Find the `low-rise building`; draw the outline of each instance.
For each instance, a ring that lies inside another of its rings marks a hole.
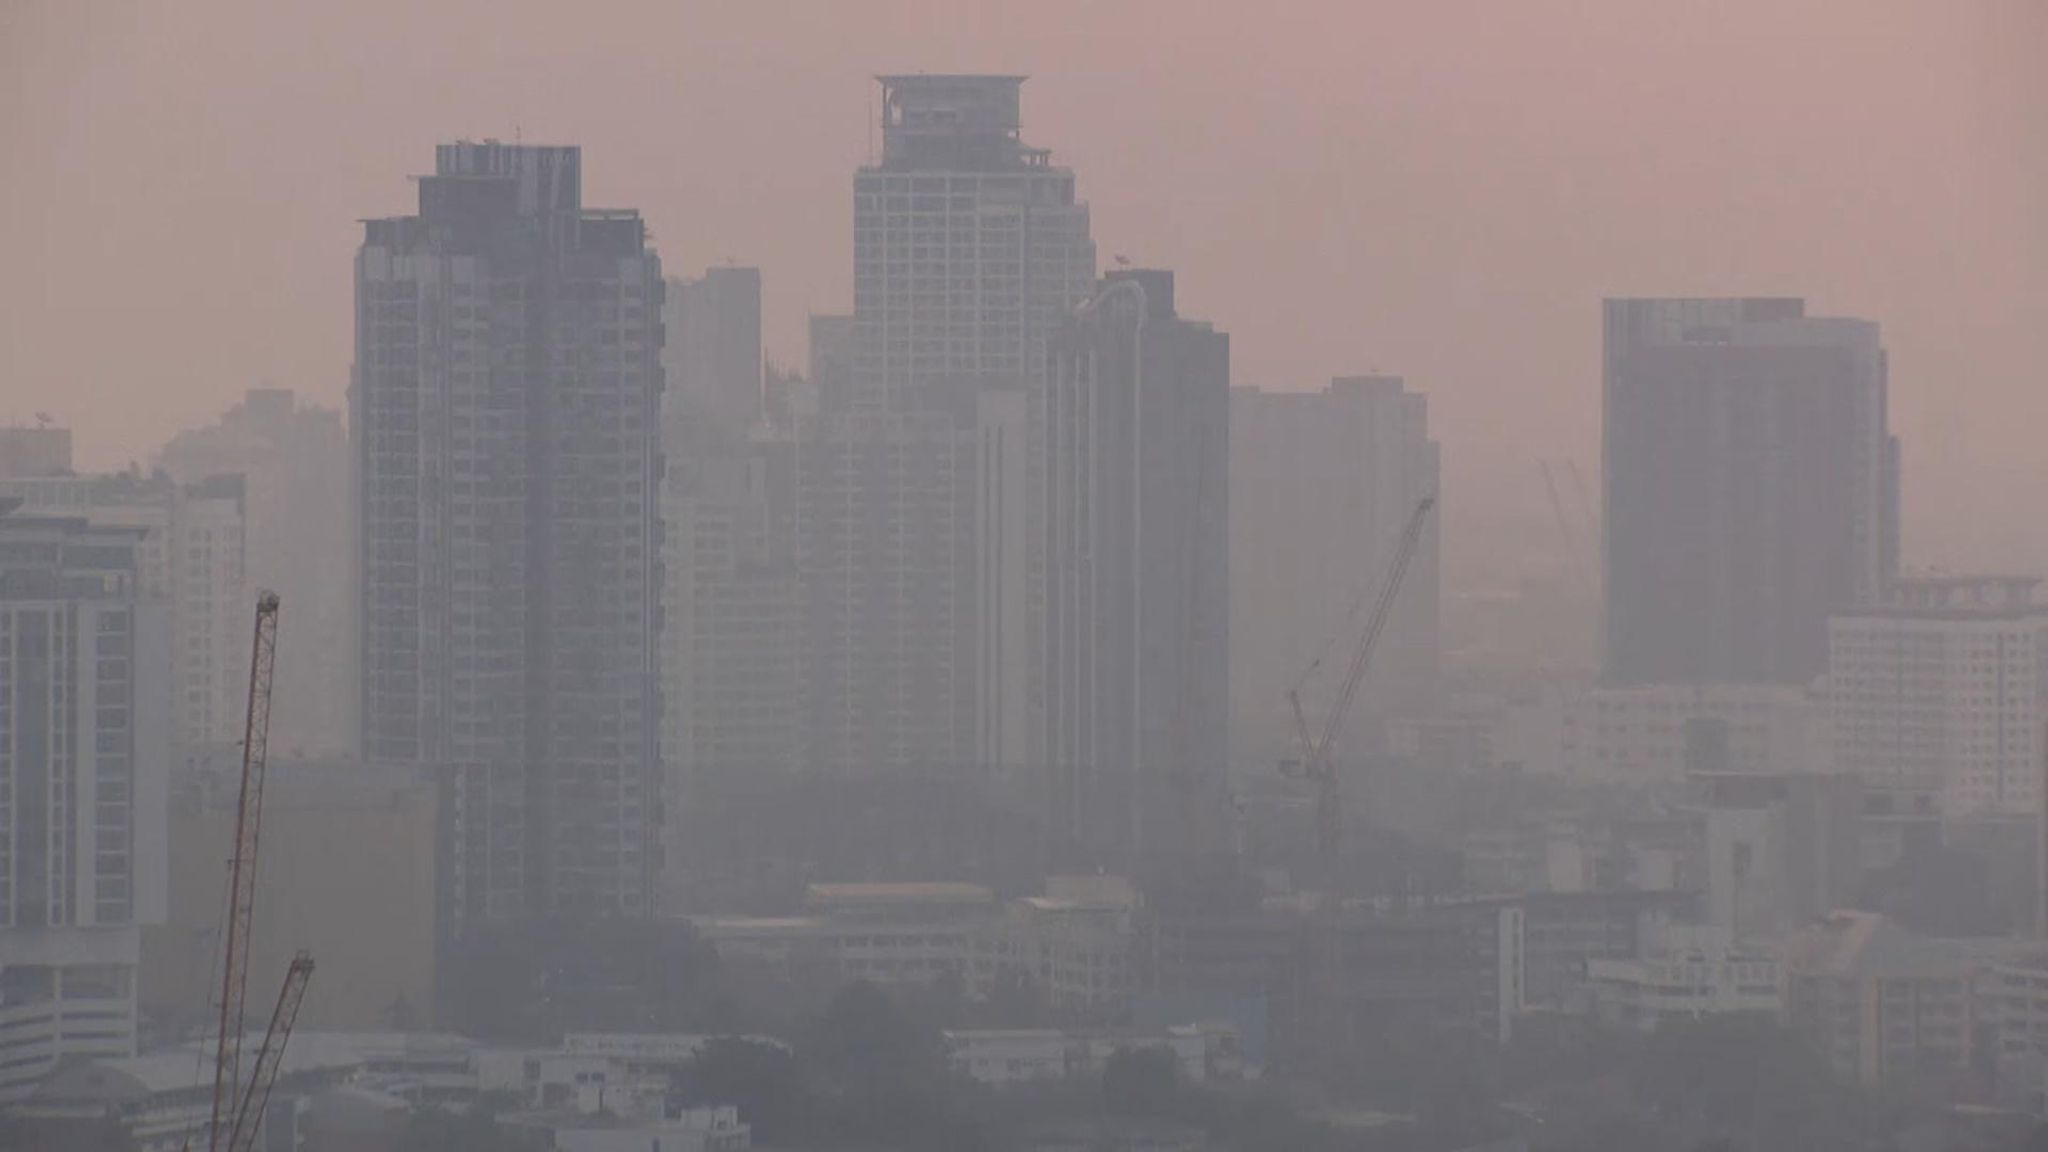
[[[1785,1019],[1823,1054],[1842,1079],[1871,1086],[1901,1080],[1937,1080],[1962,1075],[1970,1066],[1978,1007],[1974,993],[1978,981],[1991,971],[2039,948],[2036,942],[2005,939],[1956,939],[1921,937],[1877,913],[1837,911],[1790,939],[1785,952]]]
[[[1070,1031],[1047,1029],[995,1030],[954,1030],[943,1033],[950,1064],[956,1071],[984,1084],[1001,1085],[1069,1079],[1099,1078],[1111,1057],[1120,1051],[1159,1049],[1171,1054],[1183,1079],[1196,1082],[1207,1080],[1209,1039],[1202,1030],[1190,1025],[1153,1033],[1124,1030]]]
[[[751,1147],[751,1126],[741,1121],[735,1107],[723,1106],[672,1111],[652,1121],[614,1120],[604,1124],[572,1123],[553,1128],[554,1152],[744,1152]]]
[[[1750,1014],[1775,1018],[1783,1007],[1778,959],[1769,949],[1736,943],[1726,931],[1711,926],[1667,925],[1658,932],[1640,957],[1625,959],[1594,959],[1587,963],[1587,983],[1594,1013],[1606,1023],[1648,1032],[1667,1021],[1695,1019],[1711,1015]]]

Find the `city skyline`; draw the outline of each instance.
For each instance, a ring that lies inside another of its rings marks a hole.
[[[1922,478],[1906,508],[1908,547],[1976,566],[2021,566],[2048,554],[2048,543],[1996,529],[1984,499],[2044,485],[2015,431],[2035,418],[2028,365],[2040,357],[2029,312],[2043,297],[2038,157],[2022,109],[2040,81],[2011,54],[2043,16],[2015,3],[1990,6],[1976,23],[1885,7],[1813,84],[1799,70],[1810,58],[1732,35],[1742,21],[1658,21],[1616,10],[1608,20],[1641,54],[1612,59],[1599,40],[1562,40],[1531,13],[1470,36],[1453,19],[1370,10],[1352,19],[1410,65],[1349,70],[1313,38],[1289,32],[1252,57],[1246,83],[1207,90],[1181,65],[1121,59],[1142,82],[1122,84],[1084,32],[1124,18],[1020,14],[993,22],[918,19],[919,5],[883,5],[871,21],[837,17],[832,55],[757,37],[756,16],[695,11],[709,29],[755,38],[788,81],[746,77],[714,53],[685,47],[684,85],[717,83],[759,111],[770,132],[737,137],[704,101],[682,100],[674,147],[617,139],[605,113],[645,101],[668,48],[649,36],[587,93],[544,102],[536,75],[488,65],[458,94],[423,85],[414,50],[381,60],[377,102],[404,97],[429,112],[401,132],[413,152],[452,136],[569,140],[616,155],[598,199],[641,204],[671,265],[756,264],[768,275],[767,342],[777,363],[802,362],[805,316],[850,308],[849,223],[832,190],[874,148],[872,76],[893,61],[1025,73],[1033,123],[1087,179],[1104,251],[1180,270],[1196,309],[1234,331],[1241,381],[1285,389],[1373,367],[1432,381],[1439,435],[1457,446],[1450,480],[1467,495],[1445,527],[1449,572],[1472,580],[1474,557],[1505,521],[1524,543],[1547,535],[1541,501],[1526,490],[1533,455],[1596,461],[1597,351],[1572,334],[1604,295],[1802,293],[1827,312],[1882,317],[1894,357],[1899,432],[1921,446]],[[347,286],[298,274],[348,243],[331,222],[399,201],[368,173],[399,163],[405,150],[347,119],[348,70],[371,49],[337,26],[338,58],[299,75],[290,100],[339,133],[310,152],[301,135],[207,136],[205,148],[303,186],[301,194],[240,213],[261,247],[232,254],[295,290],[248,302],[268,335],[258,344],[199,346],[142,374],[58,372],[45,337],[70,323],[39,294],[0,311],[0,347],[37,375],[75,384],[61,419],[78,429],[93,468],[146,454],[145,416],[165,426],[223,408],[249,384],[268,378],[335,405],[344,386],[346,334],[324,319]],[[116,86],[159,74],[169,63],[141,32],[29,16],[23,44],[48,45],[51,59],[108,69]],[[9,194],[55,225],[115,194],[79,165],[107,163],[88,150],[49,166],[89,195],[53,200],[43,168]],[[121,212],[97,224],[133,254],[178,252],[209,230],[182,219],[175,237],[149,212]],[[1695,42],[1736,54],[1746,85],[1709,105],[1681,97],[1711,53],[1680,49]],[[1879,123],[1886,148],[1957,175],[1948,182],[1894,179],[1867,157]],[[543,37],[586,43],[534,14],[501,23],[496,61]],[[1090,112],[1104,105],[1203,132],[1123,133],[1095,125]],[[169,76],[154,97],[184,116],[216,105],[222,94]],[[1654,121],[1605,102],[1640,88],[1677,99]],[[1776,17],[1786,45],[1835,24],[1818,10]],[[228,298],[168,302],[203,329]],[[50,405],[0,395],[0,419],[26,418]],[[203,221],[221,209],[187,200],[178,184],[164,203]],[[1457,339],[1463,317],[1492,316],[1493,340]],[[165,383],[116,405],[117,380],[147,376]],[[1907,95],[1887,78],[1930,70],[1942,81]],[[432,14],[414,25],[426,44],[455,30]],[[125,317],[142,303],[124,283],[108,299]],[[44,130],[0,119],[33,148],[48,144]],[[1338,80],[1339,104],[1319,105],[1306,89]],[[50,299],[63,298],[69,272],[53,265]],[[1473,181],[1502,164],[1521,181]],[[266,82],[239,59],[222,74]],[[1233,16],[1208,16],[1231,44]],[[1241,175],[1218,163],[1224,153],[1244,156]],[[78,37],[108,32],[96,55]],[[205,40],[205,13],[184,34]],[[1564,260],[1568,281],[1540,274]]]
[[[1732,0],[1709,8],[1556,0],[1464,10],[1379,0],[1268,5],[620,0],[603,12],[524,0],[274,14],[254,0],[208,0],[190,13],[22,0],[0,22],[0,278],[0,1148],[401,1152],[417,1147],[1391,1152],[2048,1147],[2048,463],[2048,9],[2034,0]]]

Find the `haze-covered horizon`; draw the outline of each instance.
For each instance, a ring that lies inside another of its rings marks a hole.
[[[266,6],[18,5],[0,17],[0,146],[11,159],[0,238],[13,257],[0,296],[0,423],[45,411],[75,428],[82,467],[120,467],[267,382],[340,406],[350,363],[350,262],[363,217],[406,212],[437,141],[491,137],[582,146],[591,202],[639,207],[670,276],[730,260],[763,268],[769,356],[800,368],[806,316],[851,306],[848,181],[874,145],[876,72],[1022,72],[1025,136],[1075,171],[1102,254],[1177,270],[1183,309],[1232,333],[1235,383],[1296,390],[1368,370],[1401,374],[1426,395],[1446,451],[1447,541],[1470,582],[1487,555],[1473,534],[1508,520],[1543,524],[1535,461],[1571,459],[1598,471],[1599,299],[1627,295],[1800,295],[1814,312],[1882,323],[1906,468],[1908,565],[2042,567],[2048,533],[2013,529],[2022,502],[2048,492],[2035,441],[2048,309],[2048,82],[2028,64],[2048,37],[2048,9],[2017,0],[1962,6],[1891,3],[1734,4],[1695,9],[1539,4],[1472,13],[1392,4],[1314,4],[1216,11],[1172,4],[864,5],[358,5],[285,11]]]

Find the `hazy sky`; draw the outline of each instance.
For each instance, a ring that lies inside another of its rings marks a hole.
[[[1907,446],[1908,563],[2048,565],[2048,5],[2028,0],[1326,2],[734,3],[98,2],[0,0],[0,422],[47,411],[76,428],[86,466],[125,463],[264,380],[340,405],[348,377],[357,219],[407,212],[437,140],[491,137],[584,146],[587,203],[641,208],[671,275],[730,258],[764,268],[771,355],[801,365],[805,314],[850,304],[851,172],[870,149],[875,72],[1025,72],[1025,137],[1076,170],[1101,252],[1177,269],[1183,310],[1232,332],[1236,380],[1290,389],[1377,367],[1427,390],[1447,457],[1450,549],[1471,556],[1501,509],[1535,513],[1538,456],[1597,463],[1599,297],[1626,294],[1804,294],[1814,311],[1879,319],[1892,353],[1895,424]]]

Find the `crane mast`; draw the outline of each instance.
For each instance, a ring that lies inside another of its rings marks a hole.
[[[1304,754],[1299,774],[1317,783],[1317,849],[1324,872],[1324,904],[1333,904],[1341,840],[1341,780],[1330,757],[1332,746],[1350,711],[1389,618],[1391,610],[1436,498],[1430,495],[1419,501],[1403,529],[1391,567],[1379,593],[1339,690],[1319,734],[1311,743],[1308,725],[1297,690],[1289,691],[1289,701]]]
[[[259,593],[255,610],[241,774],[235,822],[235,845],[231,862],[213,1093],[209,1130],[210,1148],[223,1148],[224,1126],[246,1102],[240,1099],[240,1053],[246,998],[249,938],[253,917],[262,797],[267,766],[267,748],[279,600],[275,592]]]
[[[252,1148],[281,1065],[282,1058],[314,967],[310,953],[301,949],[291,962],[256,1058],[250,1080],[242,1095],[226,1145],[227,1152],[248,1152]]]
[[[1312,739],[1297,687],[1287,694],[1304,760],[1288,773],[1316,782],[1316,851],[1323,874],[1315,936],[1314,967],[1322,999],[1315,1016],[1337,1030],[1329,1039],[1332,1059],[1348,1038],[1348,1013],[1338,1009],[1341,951],[1338,920],[1342,838],[1342,780],[1330,755],[1334,741],[1350,711],[1389,618],[1391,610],[1437,497],[1433,495],[1420,499],[1403,528],[1395,554],[1339,690],[1318,736]]]

